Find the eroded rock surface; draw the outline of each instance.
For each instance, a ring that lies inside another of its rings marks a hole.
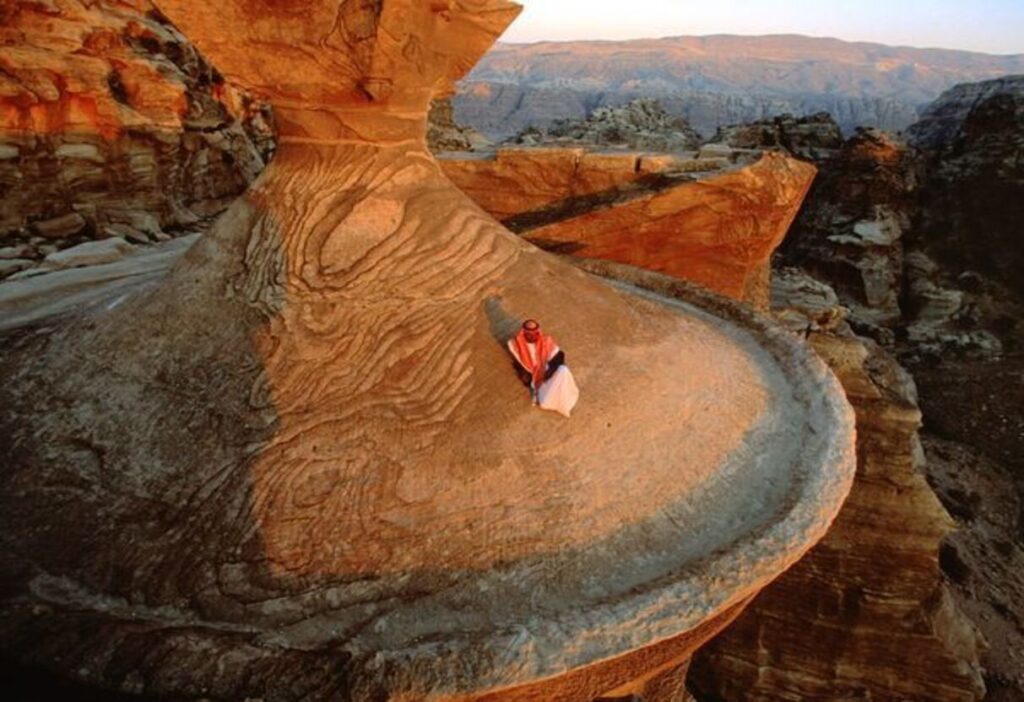
[[[466,152],[484,148],[491,144],[486,138],[474,129],[460,125],[455,120],[451,97],[433,101],[428,117],[427,143],[431,151],[435,153],[448,152]]]
[[[141,243],[157,239],[164,231],[194,224],[198,218],[221,210],[257,176],[274,146],[267,107],[225,82],[192,45],[145,0],[89,2],[61,0],[42,2],[8,1],[0,9],[0,246],[25,247],[25,258],[38,262],[55,250],[101,237],[127,237]]]
[[[839,125],[828,112],[802,117],[786,114],[770,119],[719,128],[712,140],[716,143],[725,143],[734,148],[753,149],[780,149],[813,162],[819,162],[831,158],[843,146],[844,138]]]
[[[822,538],[854,478],[852,416],[834,377],[791,336],[740,306],[713,299],[675,279],[601,262],[612,285],[532,246],[495,223],[448,181],[425,147],[430,99],[445,96],[519,11],[505,0],[391,0],[385,3],[167,0],[161,4],[232,80],[274,100],[281,148],[267,169],[158,285],[83,311],[52,332],[12,336],[0,367],[0,447],[6,456],[0,505],[0,647],[6,654],[98,686],[139,693],[232,699],[380,699],[590,700],[608,691],[641,689],[666,670],[681,669],[693,650],[732,619],[753,595]],[[526,315],[539,317],[568,350],[583,396],[567,433],[564,419],[534,410],[513,372],[502,342]]]
[[[809,206],[796,221],[792,235],[783,247],[787,262],[800,266],[833,286],[843,302],[851,308],[853,317],[861,326],[887,328],[895,327],[902,321],[901,296],[903,281],[904,236],[912,221],[917,176],[911,151],[892,135],[872,130],[863,130],[844,144],[835,157],[822,166],[822,172],[809,198]]]
[[[813,166],[779,154],[743,155],[744,162],[734,166],[735,153],[728,149],[692,156],[590,153],[577,149],[508,149],[491,158],[442,160],[445,173],[486,211],[542,248],[583,257],[608,259],[694,281],[713,291],[766,308],[770,259],[797,213],[817,171]]]
[[[921,186],[921,218],[914,244],[941,265],[946,273],[946,286],[969,288],[992,297],[1015,298],[1018,303],[1024,300],[1024,280],[1019,272],[1024,268],[1024,237],[1020,224],[1024,219],[1024,161],[1019,157],[1024,147],[1024,76],[1014,76],[999,80],[960,86],[941,96],[909,132],[913,143],[923,150],[925,173]],[[962,275],[976,280],[974,285],[957,282]],[[990,326],[997,315],[986,315],[991,317],[979,326]],[[993,285],[1004,288],[1002,294]]]
[[[857,414],[858,472],[851,496],[829,534],[810,554],[760,595],[736,623],[699,653],[691,669],[691,682],[702,695],[728,700],[873,699],[978,700],[985,694],[979,660],[980,636],[953,600],[939,572],[940,544],[954,524],[928,485],[921,470],[923,454],[917,433],[922,419],[911,377],[874,342],[853,335],[839,313],[829,311],[836,299],[821,284],[796,271],[783,271],[775,283],[775,309],[795,332],[802,333],[837,374]]]

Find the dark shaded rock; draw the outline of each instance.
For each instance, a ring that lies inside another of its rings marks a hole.
[[[719,128],[712,141],[727,144],[735,148],[754,149],[782,149],[796,156],[817,162],[830,158],[843,146],[844,139],[839,125],[829,113],[824,112],[805,117],[797,117],[787,114],[771,119]]]
[[[918,436],[921,417],[913,381],[893,358],[872,341],[855,336],[836,314],[827,325],[811,325],[823,317],[833,297],[796,271],[787,271],[774,287],[776,312],[789,327],[803,334],[839,377],[856,412],[858,437],[858,474],[849,499],[824,541],[762,593],[736,622],[695,656],[689,677],[699,699],[774,702],[781,700],[979,700],[985,692],[979,662],[981,638],[954,601],[940,573],[940,544],[954,525],[921,473],[923,454]]]
[[[921,121],[908,131],[914,143],[924,150],[925,174],[921,187],[922,216],[914,244],[939,262],[951,278],[969,272],[978,273],[1005,287],[1018,301],[1024,300],[1024,232],[1024,126],[1024,76],[1013,76],[989,82],[960,86],[946,93],[928,109]]]
[[[851,309],[851,321],[861,329],[874,330],[884,338],[892,338],[883,329],[897,326],[903,320],[900,299],[903,281],[904,234],[911,226],[917,177],[912,152],[897,137],[875,130],[858,130],[855,136],[846,142],[834,157],[822,163],[819,177],[781,252],[786,262],[801,267],[834,287],[842,303]]]

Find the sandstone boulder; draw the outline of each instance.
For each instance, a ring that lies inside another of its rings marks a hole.
[[[84,243],[51,254],[45,257],[40,268],[52,270],[97,265],[113,262],[119,260],[133,250],[133,246],[123,238],[117,237],[113,237]]]
[[[767,306],[770,259],[797,213],[817,171],[812,165],[778,154],[767,154],[754,163],[693,177],[693,160],[685,157],[590,153],[584,149],[501,149],[495,157],[445,159],[441,162],[446,174],[483,209],[542,248],[583,257],[607,259],[641,267],[699,283],[713,291],[763,307]]]

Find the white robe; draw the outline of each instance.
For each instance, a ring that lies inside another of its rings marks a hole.
[[[568,366],[563,363],[548,380],[541,384],[539,388],[533,388],[535,404],[542,409],[557,412],[568,418],[578,401],[579,397],[579,389]],[[509,350],[518,361],[518,355],[514,340],[510,340],[508,344]],[[536,360],[536,344],[528,344],[532,362]],[[559,347],[555,346],[546,362],[550,362],[560,351]],[[525,368],[525,364],[519,363]]]

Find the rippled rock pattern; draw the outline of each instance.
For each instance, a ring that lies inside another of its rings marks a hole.
[[[160,5],[232,81],[272,101],[280,131],[279,150],[267,169],[160,282],[83,311],[58,326],[15,334],[0,363],[0,447],[4,455],[0,512],[0,649],[8,656],[105,688],[186,698],[575,700],[679,690],[663,676],[681,675],[693,651],[735,617],[751,597],[821,539],[849,490],[854,470],[852,414],[833,375],[789,335],[744,308],[656,274],[604,263],[589,270],[617,280],[611,284],[515,237],[455,188],[426,149],[429,102],[447,95],[520,10],[506,0],[386,0],[382,2],[233,0],[212,4],[167,0]],[[526,315],[539,317],[568,351],[584,396],[571,421],[533,409],[510,365],[504,341]]]

